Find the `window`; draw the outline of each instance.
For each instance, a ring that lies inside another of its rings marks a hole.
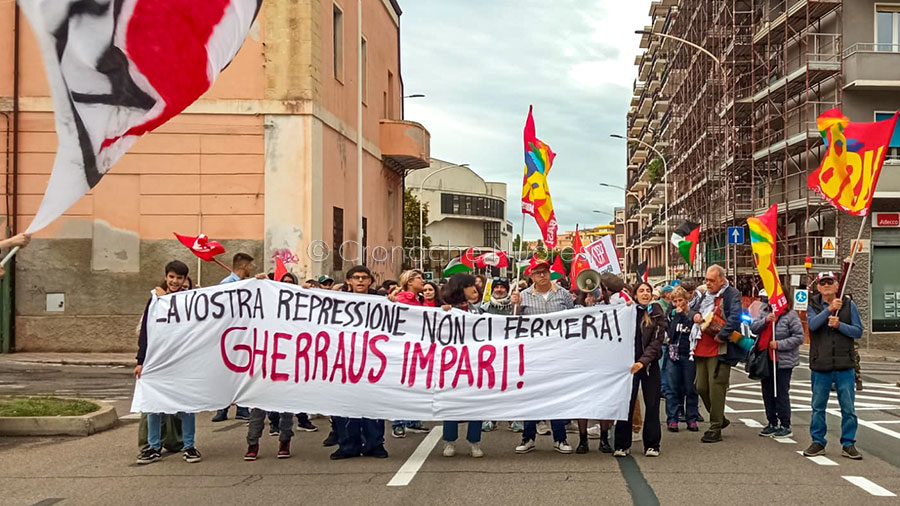
[[[483,246],[492,248],[497,247],[497,248],[501,247],[500,242],[500,222],[484,222],[484,242]]]
[[[876,6],[876,42],[878,51],[900,51],[900,5],[895,6]]]
[[[504,207],[504,203],[502,200],[485,197],[441,193],[441,213],[454,215],[479,216],[500,219],[505,218]]]
[[[393,110],[394,112],[394,77],[393,73],[389,70],[388,72],[387,107],[385,118],[390,119],[394,119]]]
[[[367,42],[365,38],[362,37],[360,47],[361,69],[362,73],[361,77],[362,91],[362,102],[365,106],[367,103]]]
[[[900,247],[872,247],[872,275],[871,294],[872,306],[871,310],[872,330],[876,332],[900,330],[900,317],[897,312],[897,301],[900,294],[900,272],[895,268],[900,261]]]
[[[332,246],[333,270],[340,273],[343,269],[343,263],[340,250],[342,244],[344,240],[343,227],[343,209],[338,207],[333,207],[333,239]]]
[[[334,76],[338,81],[343,81],[343,14],[340,8],[334,3],[333,10],[333,64]]]
[[[895,128],[893,134],[889,143],[889,147],[884,160],[888,163],[900,163],[900,128]],[[875,120],[880,121],[889,119],[893,117],[894,112],[885,112],[881,113],[875,112]]]

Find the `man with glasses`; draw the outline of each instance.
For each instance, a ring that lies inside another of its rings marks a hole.
[[[512,305],[519,308],[518,314],[525,315],[534,315],[552,313],[574,308],[574,303],[569,292],[551,281],[550,274],[550,263],[545,259],[533,257],[525,271],[525,275],[529,275],[534,284],[520,293],[515,291],[511,297]],[[551,425],[554,442],[554,449],[560,453],[569,454],[573,453],[573,449],[566,441],[566,426],[567,420],[551,420]],[[527,453],[535,450],[535,438],[537,431],[537,421],[526,421],[524,425],[523,437],[520,445],[516,447],[516,453]]]
[[[809,364],[811,371],[812,403],[812,415],[810,425],[811,445],[802,453],[806,456],[824,455],[826,443],[826,410],[832,385],[835,385],[841,412],[841,434],[842,456],[850,459],[859,460],[862,456],[855,447],[855,439],[858,423],[854,405],[855,400],[854,341],[862,337],[862,327],[860,315],[856,305],[849,296],[837,297],[840,286],[834,272],[821,272],[816,279],[818,293],[809,298],[807,317],[810,337]]]
[[[334,429],[338,438],[339,448],[330,455],[331,460],[337,460],[363,456],[379,458],[388,458],[388,453],[384,447],[384,420],[379,419],[332,417]],[[369,269],[361,264],[349,269],[346,274],[346,283],[351,293],[360,294],[377,295],[376,291],[370,288],[374,279]]]

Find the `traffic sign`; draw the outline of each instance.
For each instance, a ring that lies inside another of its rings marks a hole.
[[[794,310],[799,311],[806,311],[808,307],[808,290],[804,289],[796,289],[794,292]]]
[[[426,281],[430,281],[434,280],[434,275],[433,271],[427,271],[423,272],[423,279]]]
[[[822,258],[836,258],[836,237],[822,237]]]
[[[744,244],[744,227],[728,227],[728,244]]]

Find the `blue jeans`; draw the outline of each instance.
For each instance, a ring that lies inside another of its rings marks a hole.
[[[841,443],[843,447],[855,444],[855,439],[858,423],[854,405],[855,401],[855,372],[853,368],[841,371],[823,372],[811,371],[812,401],[812,416],[810,424],[810,433],[812,441],[825,447],[827,429],[825,412],[829,398],[832,384],[836,385],[837,395],[841,413]]]
[[[670,386],[667,371],[672,362],[670,360],[668,354],[668,345],[662,345],[662,355],[659,360],[659,363],[661,371],[661,394],[668,399],[668,394]]]
[[[157,450],[161,450],[161,431],[162,413],[149,413],[147,417],[148,423],[148,445]],[[195,413],[188,413],[180,412],[176,414],[181,418],[184,446],[182,447],[186,450],[195,446]]]
[[[566,432],[565,427],[569,420],[551,420],[551,425],[554,442],[566,441]],[[523,440],[535,440],[537,431],[537,421],[524,421]]]
[[[452,421],[443,421],[443,439],[449,442],[453,442],[458,439],[459,425],[462,422]],[[467,424],[466,438],[469,443],[478,443],[481,439],[481,426],[482,422],[478,421],[468,421]]]
[[[699,416],[699,399],[695,384],[696,370],[696,363],[685,357],[675,361],[669,361],[663,377],[668,379],[668,390],[665,392],[667,423],[678,423],[679,413],[683,407],[685,411],[685,421],[689,424],[698,420]]]
[[[334,430],[337,434],[341,452],[351,455],[358,455],[369,452],[383,446],[384,440],[384,420],[379,419],[359,418],[332,417]]]

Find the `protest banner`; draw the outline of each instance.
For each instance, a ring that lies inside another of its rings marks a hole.
[[[602,273],[608,272],[616,275],[621,274],[621,269],[612,236],[606,235],[583,248],[592,269]]]
[[[629,370],[634,361],[635,308],[623,305],[598,306],[536,316],[497,316],[395,304],[383,297],[303,288],[293,285],[254,279],[153,298],[147,310],[147,353],[141,377],[136,383],[132,410],[147,412],[193,412],[218,409],[231,403],[273,411],[306,412],[355,417],[434,420],[545,419],[571,418],[626,419],[633,378]]]

